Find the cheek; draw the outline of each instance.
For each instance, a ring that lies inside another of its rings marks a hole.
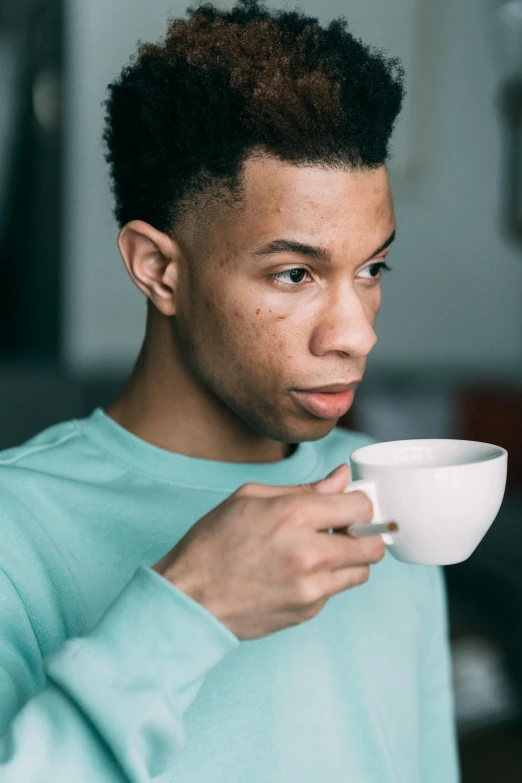
[[[292,315],[276,310],[269,301],[263,301],[243,279],[237,280],[232,276],[218,275],[216,279],[211,274],[198,280],[194,291],[193,326],[198,336],[199,350],[215,365],[217,361],[252,366],[275,366],[291,358],[291,353],[288,349],[295,341],[291,336],[292,331],[287,321]]]
[[[359,293],[359,297],[366,317],[369,323],[373,325],[381,305],[382,297],[382,293],[381,286],[378,285],[367,289]]]
[[[218,339],[221,343],[220,357],[249,369],[249,374],[256,377],[266,385],[267,375],[271,370],[280,374],[282,365],[292,358],[290,348],[292,343],[285,320],[288,316],[275,314],[268,308],[254,304],[250,307],[242,304],[237,299],[227,302],[215,302],[213,341]]]
[[[236,300],[226,297],[225,292],[220,294],[205,293],[201,300],[203,306],[196,310],[193,324],[197,342],[199,355],[205,359],[205,363],[215,367],[219,365],[230,372],[244,363],[244,356],[250,354],[256,347],[256,334],[250,322],[258,317],[246,312]]]

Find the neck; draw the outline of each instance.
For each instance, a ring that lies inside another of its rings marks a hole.
[[[279,461],[291,455],[297,446],[269,439],[255,432],[207,388],[197,382],[183,364],[177,348],[169,319],[158,315],[147,318],[147,332],[139,355],[132,372],[121,394],[105,411],[115,421],[136,436],[155,446],[188,456],[211,460],[246,463],[263,463]]]

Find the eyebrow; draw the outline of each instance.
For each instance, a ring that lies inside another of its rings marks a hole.
[[[276,239],[262,246],[254,251],[253,255],[259,257],[266,257],[272,255],[289,252],[305,256],[328,263],[332,262],[332,257],[330,252],[324,248],[286,239]],[[396,235],[396,228],[391,235],[382,246],[375,251],[367,260],[370,260],[387,248],[394,240]]]

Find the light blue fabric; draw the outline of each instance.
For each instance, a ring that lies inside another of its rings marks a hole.
[[[458,777],[444,589],[440,568],[403,565],[388,555],[372,568],[368,583],[331,597],[316,618],[260,639],[241,641],[211,613],[150,568],[199,520],[245,482],[285,485],[316,481],[349,458],[353,450],[372,441],[366,436],[337,427],[322,440],[301,443],[288,459],[268,464],[243,464],[202,460],[162,450],[135,437],[97,408],[89,417],[52,426],[21,446],[0,452],[0,782],[5,783],[110,783],[114,781],[209,783],[455,783]]]

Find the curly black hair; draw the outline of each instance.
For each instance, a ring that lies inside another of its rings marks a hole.
[[[120,228],[132,219],[139,219],[170,235],[199,204],[236,204],[242,199],[241,172],[244,161],[252,155],[273,156],[287,163],[343,168],[375,168],[387,162],[389,140],[404,97],[404,70],[399,58],[385,58],[383,50],[371,48],[348,32],[345,17],[336,18],[323,29],[317,18],[305,16],[300,10],[268,12],[261,0],[239,0],[229,12],[206,2],[195,9],[187,8],[188,19],[169,18],[166,39],[154,44],[138,42],[138,50],[116,80],[109,84],[103,136],[115,203],[114,214]]]

